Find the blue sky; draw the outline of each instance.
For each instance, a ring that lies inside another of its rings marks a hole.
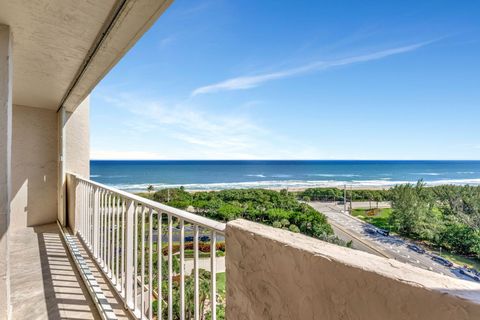
[[[203,1],[177,0],[95,89],[91,97],[91,159],[480,159],[480,1],[237,1],[219,0]]]

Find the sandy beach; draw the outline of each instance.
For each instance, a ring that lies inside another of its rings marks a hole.
[[[344,189],[336,186],[332,186],[328,187],[329,186],[313,187],[288,187],[282,188],[278,187],[274,188],[264,187],[259,186],[257,189],[273,190],[274,191],[288,190],[290,192],[302,192],[308,189],[317,188],[335,188],[340,190]],[[388,190],[394,186],[387,186],[389,187],[383,186],[347,186],[347,190]],[[235,189],[234,188],[216,189],[209,189],[195,190],[186,188],[185,190],[191,193],[204,192],[208,192],[226,190],[230,190]],[[244,188],[247,189],[255,189],[253,188]],[[241,188],[235,188],[236,190]],[[143,192],[145,191],[140,191]]]

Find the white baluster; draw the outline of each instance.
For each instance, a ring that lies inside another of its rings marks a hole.
[[[133,309],[134,307],[134,300],[137,298],[133,296],[133,288],[135,280],[133,272],[134,272],[134,252],[136,249],[134,246],[134,239],[135,217],[135,203],[131,200],[127,200],[126,205],[126,222],[125,220],[126,230],[124,235],[125,237],[125,251],[124,249],[125,257],[125,299],[126,307]]]
[[[148,277],[149,281],[149,287],[148,291],[149,295],[148,304],[148,312],[149,310],[148,318],[152,320],[153,318],[152,301],[153,303],[153,233],[153,209],[149,208],[149,244],[148,246],[149,250],[149,268],[148,266],[149,273]]]
[[[157,319],[161,320],[163,318],[162,311],[162,303],[163,299],[162,292],[162,267],[163,253],[162,242],[163,244],[162,237],[162,215],[160,211],[157,211],[157,227],[158,231],[157,242]]]
[[[198,225],[195,225],[194,228],[194,319],[196,320],[200,320],[199,313],[199,284],[198,255],[199,229]]]
[[[145,280],[145,207],[141,207],[141,287],[140,285],[141,291],[141,307],[140,305],[141,313],[141,318],[143,319],[145,308],[144,288]]]
[[[216,320],[216,233],[215,231],[211,231],[210,251],[211,275],[211,320]]]
[[[184,256],[185,238],[185,224],[183,219],[181,220],[180,221],[180,318],[181,320],[185,320],[185,260]]]
[[[173,262],[172,243],[173,242],[172,237],[172,228],[173,224],[172,219],[172,217],[169,213],[168,218],[168,320],[172,320],[173,318],[173,292],[172,287],[173,269],[172,271],[173,266]]]

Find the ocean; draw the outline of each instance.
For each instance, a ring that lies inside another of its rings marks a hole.
[[[315,160],[297,161],[284,160],[272,161],[201,161],[197,160],[173,161],[113,161],[91,160],[91,179],[98,182],[124,190],[132,192],[145,191],[148,186],[152,185],[156,188],[164,188],[184,186],[187,190],[215,190],[235,188],[288,188],[292,189],[314,187],[341,187],[345,184],[356,188],[383,187],[388,187],[398,184],[417,181],[422,178],[428,185],[453,184],[462,185],[466,184],[475,185],[480,185],[480,161],[353,161],[331,160],[319,161]]]

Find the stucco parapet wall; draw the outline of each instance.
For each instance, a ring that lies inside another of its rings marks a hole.
[[[227,319],[367,319],[371,320],[422,319],[448,320],[459,319],[480,319],[480,285],[475,283],[448,277],[393,260],[375,256],[367,253],[334,245],[302,235],[243,220],[235,220],[227,224],[226,233],[226,243],[228,252],[226,256],[227,280]]]

